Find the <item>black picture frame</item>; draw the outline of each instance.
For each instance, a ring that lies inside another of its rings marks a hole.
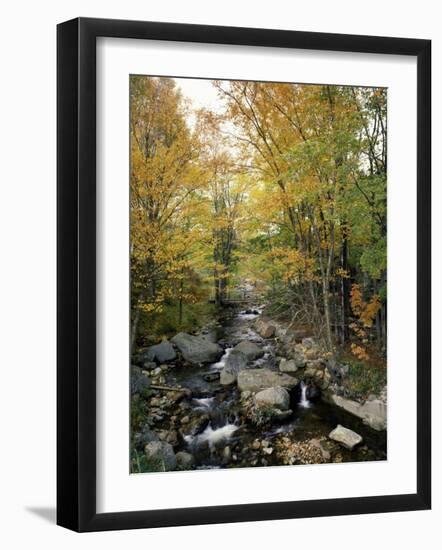
[[[57,320],[58,324],[57,379],[57,524],[78,532],[281,519],[430,509],[431,503],[431,385],[430,274],[431,154],[431,41],[417,39],[345,35],[260,29],[82,18],[58,24],[57,33],[58,58],[57,63],[57,149],[58,211]],[[234,505],[108,513],[96,513],[96,251],[96,37],[108,37],[218,44],[296,48],[315,50],[403,55],[417,57],[417,358],[417,493],[366,497]]]

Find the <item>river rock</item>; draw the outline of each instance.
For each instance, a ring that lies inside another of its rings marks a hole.
[[[177,469],[182,470],[190,470],[194,464],[195,460],[193,455],[187,452],[183,451],[178,451],[180,452],[176,453],[176,457]]]
[[[255,403],[257,407],[269,407],[276,408],[282,411],[289,409],[290,400],[290,396],[288,392],[285,388],[281,387],[272,387],[258,392],[255,396]]]
[[[246,357],[248,361],[253,361],[263,356],[264,355],[264,351],[254,343],[247,340],[243,340],[243,341],[236,345],[233,351],[237,351],[243,353]]]
[[[336,394],[332,394],[330,397],[331,401],[337,406],[362,419],[365,424],[378,431],[386,430],[387,425],[387,408],[386,403],[378,399],[367,401],[363,404],[356,401],[345,398]]]
[[[329,438],[339,443],[347,449],[352,450],[357,445],[362,442],[363,438],[357,433],[338,424],[338,426],[329,434]]]
[[[157,364],[153,361],[148,361],[140,360],[139,363],[141,367],[143,370],[152,371],[157,368]]]
[[[143,356],[146,361],[156,361],[159,363],[166,363],[172,361],[176,359],[176,353],[172,345],[169,341],[165,340],[158,344],[149,347],[146,352],[144,352]]]
[[[223,450],[223,452],[222,454],[224,463],[228,463],[231,459],[232,458],[232,454],[230,446],[226,446]]]
[[[174,336],[171,340],[181,352],[185,360],[193,364],[212,363],[218,361],[223,354],[222,348],[217,344],[204,339],[204,338],[187,334],[188,333],[181,332]]]
[[[316,347],[314,339],[310,337],[307,337],[302,339],[302,346],[306,349],[311,349],[315,347]]]
[[[281,372],[288,373],[295,372],[298,370],[298,366],[295,360],[293,359],[289,360],[284,358],[280,361],[279,365],[279,369]]]
[[[154,441],[147,444],[144,449],[145,455],[151,469],[151,471],[170,471],[175,469],[177,464],[176,457],[172,445],[163,441]]]
[[[145,425],[140,432],[135,433],[133,437],[135,446],[138,449],[143,449],[149,443],[155,441],[159,441],[159,437],[156,433],[152,431],[148,425]]]
[[[299,352],[295,349],[293,352],[292,357],[295,361],[298,368],[302,368],[306,367],[307,362],[306,357],[304,354]]]
[[[275,334],[276,330],[276,326],[269,321],[261,320],[263,319],[258,319],[255,323],[255,328],[259,335],[263,338],[272,338]]]
[[[237,381],[239,389],[243,392],[247,391],[256,392],[265,389],[279,386],[288,388],[292,388],[296,386],[298,382],[296,378],[287,373],[283,373],[264,368],[258,369],[245,369],[239,372]]]
[[[143,373],[142,369],[136,366],[132,366],[131,369],[130,386],[131,384],[131,395],[138,394],[143,396],[147,394],[146,393],[150,386],[150,379],[147,375]]]
[[[227,359],[220,376],[220,383],[223,385],[229,385],[235,383],[238,377],[239,372],[244,369],[247,364],[247,358],[245,354],[238,350],[234,349],[227,358]]]

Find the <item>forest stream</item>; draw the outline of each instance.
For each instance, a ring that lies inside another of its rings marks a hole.
[[[386,432],[373,430],[356,417],[320,398],[319,391],[313,393],[303,378],[302,372],[297,372],[297,384],[290,389],[290,410],[284,417],[264,422],[250,422],[246,412],[251,392],[241,392],[237,384],[224,385],[220,384],[220,376],[234,347],[245,341],[256,344],[264,354],[259,358],[248,362],[245,369],[267,369],[278,375],[278,362],[281,358],[277,353],[275,338],[264,339],[254,328],[263,308],[252,303],[246,308],[235,306],[223,309],[215,329],[206,329],[200,336],[221,346],[224,352],[219,361],[205,365],[183,365],[179,363],[169,367],[164,365],[160,376],[166,387],[182,388],[186,392],[169,414],[160,406],[168,403],[166,396],[154,398],[151,403],[160,407],[158,414],[151,416],[156,424],[155,429],[163,440],[171,440],[177,456],[187,457],[189,462],[180,469],[205,469],[233,467],[267,466],[288,464],[386,460]],[[328,438],[329,434],[339,424],[353,430],[363,438],[362,443],[349,450]],[[309,393],[317,398],[309,399]]]

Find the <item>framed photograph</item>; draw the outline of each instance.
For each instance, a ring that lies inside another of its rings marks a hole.
[[[78,532],[429,509],[431,505],[430,388],[430,90],[431,43],[427,40],[81,18],[58,25],[58,500],[57,523]]]

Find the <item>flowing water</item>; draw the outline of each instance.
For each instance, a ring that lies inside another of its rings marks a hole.
[[[304,381],[300,381],[300,392],[299,407],[304,408],[310,408],[312,403],[308,400],[307,395],[307,386]]]
[[[302,381],[291,393],[293,414],[283,422],[279,422],[266,428],[259,428],[241,420],[240,393],[236,386],[222,387],[219,382],[219,374],[234,346],[242,340],[250,340],[262,348],[265,354],[259,359],[248,365],[248,369],[263,366],[277,371],[274,343],[270,340],[264,340],[253,330],[253,324],[260,312],[255,309],[253,313],[230,310],[223,315],[220,329],[209,337],[224,347],[224,354],[219,361],[205,367],[195,366],[176,367],[168,372],[167,384],[178,385],[192,390],[192,398],[184,403],[184,414],[201,419],[197,430],[183,438],[181,448],[194,454],[197,468],[241,467],[282,464],[277,452],[269,452],[263,459],[254,449],[257,440],[264,443],[271,450],[282,438],[295,444],[309,444],[312,440],[325,439],[338,423],[352,429],[364,437],[364,444],[351,452],[339,447],[340,461],[382,460],[386,458],[386,432],[377,432],[367,427],[357,418],[320,400],[311,403],[307,397],[307,385]]]

